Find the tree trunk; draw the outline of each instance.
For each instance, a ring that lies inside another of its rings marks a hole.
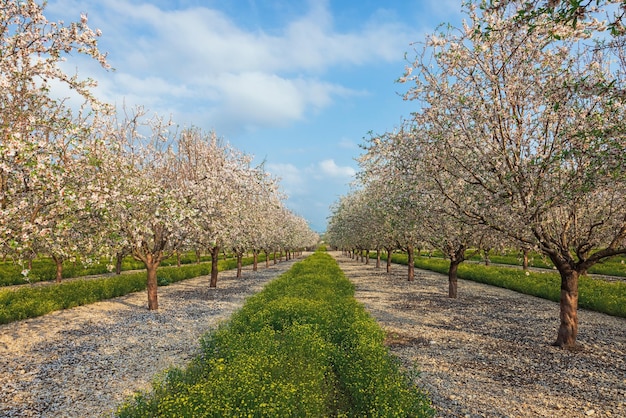
[[[269,268],[270,262],[270,255],[268,250],[264,251],[266,259],[265,260],[265,264],[266,268]]]
[[[528,271],[529,265],[529,250],[527,249],[523,249],[523,269],[524,271]]]
[[[490,249],[484,249],[483,251],[484,257],[484,261],[486,266],[489,266],[490,264],[490,259],[489,257]]]
[[[144,262],[147,272],[147,284],[148,306],[148,310],[158,310],[157,279],[157,269],[159,262],[155,262],[152,257],[148,257],[148,261]]]
[[[380,249],[377,249],[376,262],[376,268],[380,268],[381,262],[381,258]]]
[[[392,254],[392,250],[388,249],[387,250],[387,258],[386,267],[386,271],[388,274],[391,270]]]
[[[414,281],[415,274],[414,255],[414,249],[412,245],[408,245],[407,247],[408,259],[408,281]]]
[[[119,252],[117,253],[116,254],[116,258],[115,273],[118,275],[120,275],[122,270],[122,266],[124,255],[124,253],[123,252]]]
[[[273,254],[274,255],[273,258],[273,264],[277,264],[278,261],[277,260],[276,251],[274,251]]]
[[[62,279],[63,264],[63,259],[62,257],[52,256],[56,266],[56,281],[57,283],[61,283]]]
[[[237,278],[241,278],[242,276],[242,261],[243,255],[241,254],[237,254],[237,272],[236,276]]]
[[[578,301],[578,288],[579,272],[572,269],[565,269],[570,271],[561,272],[560,318],[560,325],[558,331],[558,335],[554,345],[565,348],[572,348],[576,346],[576,341],[578,329],[578,319],[577,315]]]
[[[220,251],[218,246],[211,248],[211,268],[210,287],[215,288],[217,284],[218,276],[218,271],[219,253]]]
[[[255,271],[255,273],[258,269],[258,252],[259,251],[255,250],[253,252],[253,271]]]
[[[365,264],[368,265],[370,260],[369,254],[370,256],[370,250],[368,250],[370,249],[366,250],[365,257]]]
[[[201,260],[201,253],[199,249],[196,249],[195,252],[196,260],[196,264],[199,264]]]
[[[180,267],[181,265],[181,260],[180,253],[178,250],[176,253],[177,267]]]
[[[448,275],[449,287],[449,291],[448,298],[457,298],[458,281],[457,278],[458,267],[463,260],[451,260]]]

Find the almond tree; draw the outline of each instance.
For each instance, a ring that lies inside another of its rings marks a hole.
[[[254,190],[249,196],[255,199],[251,202],[253,210],[249,214],[252,219],[252,223],[253,227],[251,236],[250,245],[254,258],[253,265],[253,271],[257,271],[258,259],[259,252],[264,252],[266,256],[266,266],[269,266],[269,253],[276,242],[276,223],[280,221],[276,217],[283,205],[284,196],[279,193],[278,186],[278,179],[274,178],[260,166],[254,169],[251,174],[251,185]]]
[[[620,70],[608,58],[608,53],[587,44],[585,40],[602,26],[603,22],[591,21],[575,26],[550,22],[547,17],[538,16],[532,29],[510,18],[525,8],[525,2],[510,1],[506,8],[478,12],[472,4],[467,7],[468,21],[462,28],[430,36],[424,49],[401,80],[415,82],[405,98],[421,102],[420,121],[431,139],[428,163],[443,175],[435,177],[441,190],[463,190],[444,196],[463,212],[459,219],[482,224],[525,245],[533,246],[551,259],[561,275],[560,325],[555,345],[565,347],[575,346],[578,329],[578,277],[600,260],[626,252],[626,208],[623,203],[626,192],[623,87]]]
[[[94,130],[90,127],[79,134],[84,138],[72,138],[75,134],[72,129],[67,130],[65,143],[72,143],[63,149],[55,163],[60,174],[55,183],[46,189],[47,204],[43,205],[32,222],[23,222],[22,228],[32,228],[40,232],[32,234],[29,246],[51,256],[56,265],[56,281],[61,283],[64,260],[80,260],[84,265],[99,261],[100,257],[107,254],[103,232],[107,230],[102,227],[102,217],[110,190],[104,185],[99,184],[100,168],[96,157],[99,145],[92,135]]]
[[[406,152],[410,147],[410,131],[403,127],[396,132],[390,132],[371,138],[365,147],[366,152],[359,160],[362,172],[358,176],[367,187],[377,187],[383,190],[379,193],[384,195],[385,211],[395,242],[395,247],[406,252],[408,256],[408,280],[413,281],[415,276],[414,267],[415,248],[424,242],[422,223],[424,215],[424,208],[422,198],[417,191],[414,181],[415,177],[416,161],[412,160]]]
[[[245,253],[249,250],[253,250],[255,259],[258,254],[258,246],[256,240],[258,232],[257,228],[264,215],[263,208],[265,194],[259,178],[256,172],[248,167],[242,167],[238,171],[232,192],[236,197],[237,204],[234,208],[234,215],[231,219],[231,223],[226,231],[226,241],[237,258],[237,269],[236,278],[242,277],[242,260]]]
[[[288,235],[285,244],[286,252],[296,255],[306,248],[314,248],[319,241],[319,235],[311,230],[306,220],[290,211],[286,209],[285,214],[284,222],[287,227]]]
[[[76,239],[77,223],[90,222],[90,208],[85,199],[84,184],[72,183],[71,179],[77,179],[89,158],[85,141],[89,141],[94,113],[106,108],[93,97],[91,90],[95,83],[64,72],[59,64],[74,53],[89,55],[107,69],[106,57],[97,48],[98,31],[94,32],[88,27],[86,15],[81,15],[80,21],[66,25],[61,22],[49,22],[44,15],[44,7],[31,0],[23,1],[5,0],[0,8],[0,102],[2,106],[0,113],[0,246],[17,254],[28,254],[38,247],[59,257],[68,256],[66,241]],[[85,101],[80,111],[71,108],[65,100],[50,93],[53,86],[63,86]]]
[[[220,251],[223,246],[220,224],[228,215],[230,203],[227,185],[231,180],[228,169],[224,170],[227,164],[225,150],[215,132],[205,133],[200,129],[192,127],[183,131],[180,136],[179,147],[180,172],[185,181],[194,191],[190,198],[190,204],[197,212],[198,216],[194,221],[196,225],[191,240],[199,244],[197,248],[208,248],[211,254],[212,266],[210,281],[210,287],[216,287],[218,276],[218,264]]]
[[[212,267],[209,287],[216,287],[218,278],[218,263],[220,251],[227,245],[228,233],[233,227],[240,203],[240,193],[241,177],[250,163],[250,158],[222,141],[217,136],[214,132],[204,133],[199,128],[191,128],[183,131],[180,138],[179,151],[181,164],[180,173],[185,182],[193,191],[189,198],[189,203],[198,215],[193,221],[195,225],[192,240],[196,242],[199,247],[209,249],[212,261]]]
[[[158,310],[157,279],[157,269],[163,259],[170,256],[183,246],[194,227],[192,220],[196,218],[196,211],[187,203],[194,192],[179,174],[178,170],[180,166],[178,155],[174,152],[177,138],[176,132],[171,129],[171,124],[156,116],[147,118],[143,109],[139,109],[120,121],[114,120],[109,128],[110,154],[102,157],[104,167],[112,197],[107,203],[106,223],[110,229],[110,237],[117,236],[118,243],[117,248],[129,247],[134,258],[144,263],[147,273],[148,310]]]

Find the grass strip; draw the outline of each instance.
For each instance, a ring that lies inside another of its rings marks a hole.
[[[47,281],[51,281],[56,279],[56,267],[54,262],[48,257],[41,257],[33,261],[32,268],[28,274],[28,280],[21,274],[23,267],[22,265],[9,261],[0,262],[0,287]],[[103,259],[95,263],[84,265],[80,262],[65,261],[63,264],[63,278],[72,278],[91,275],[105,274],[110,273],[108,266],[109,260]],[[143,263],[128,256],[123,259],[121,271],[138,270],[146,269]],[[196,257],[194,252],[187,252],[180,255],[180,263],[184,265],[196,263]],[[173,256],[165,259],[161,263],[161,267],[178,265],[177,257]],[[200,262],[207,262],[211,260],[211,257],[205,255],[200,257]]]
[[[376,322],[354,298],[354,287],[328,254],[319,252],[295,264],[290,270],[268,284],[263,291],[249,298],[243,307],[232,316],[229,322],[201,339],[201,354],[184,369],[174,369],[153,384],[152,392],[138,394],[119,408],[118,417],[314,417],[338,416],[355,417],[416,417],[433,416],[429,400],[412,383],[409,375],[401,371],[396,359],[390,355],[384,344],[384,333]]]
[[[0,324],[41,316],[54,311],[94,303],[99,301],[121,296],[146,289],[146,271],[88,280],[77,280],[44,286],[28,287],[17,289],[0,289]],[[210,262],[190,265],[160,267],[157,272],[159,285],[165,285],[179,281],[210,274],[211,266]],[[237,264],[236,258],[218,261],[218,267],[220,271],[236,268]],[[242,265],[249,265],[253,263],[253,257],[247,257],[242,260]]]
[[[602,261],[594,265],[589,269],[588,274],[594,274],[622,277],[626,277],[626,256],[620,255]],[[522,259],[519,252],[509,252],[502,254],[490,254],[489,259],[492,263],[516,266],[522,267]],[[534,267],[548,269],[554,269],[553,263],[548,259],[535,252],[529,254],[530,259],[529,262],[530,267]],[[484,258],[482,254],[475,254],[468,259],[477,262],[484,262]],[[438,250],[433,250],[430,254],[429,258],[433,257],[444,258],[443,253]]]
[[[525,271],[507,267],[487,266],[468,263],[464,263],[459,266],[458,273],[459,278],[496,286],[558,302],[560,298],[561,279],[559,273]],[[626,317],[626,283],[618,281],[610,282],[581,275],[579,279],[579,307],[619,317]],[[449,267],[449,260],[435,258],[415,257],[415,267],[441,273],[447,275]],[[406,254],[392,254],[392,262],[406,265],[408,258]],[[380,257],[386,259],[386,254]]]

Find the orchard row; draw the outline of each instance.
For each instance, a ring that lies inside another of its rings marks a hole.
[[[578,280],[591,266],[610,257],[626,253],[626,106],[623,9],[615,8],[622,1],[574,2],[534,2],[510,0],[494,2],[469,2],[464,6],[465,22],[462,27],[445,26],[416,47],[416,57],[400,80],[410,86],[404,98],[417,104],[414,115],[394,131],[370,137],[360,160],[359,187],[336,203],[327,234],[329,243],[347,249],[402,249],[412,257],[414,249],[427,246],[438,249],[450,260],[449,297],[456,297],[456,268],[469,256],[468,249],[519,248],[526,252],[534,249],[549,258],[561,275],[560,324],[555,346],[574,347],[578,330]]]
[[[48,22],[43,13],[43,7],[34,1],[6,0],[0,10],[0,130],[0,251],[18,260],[27,260],[41,253],[51,256],[58,266],[57,277],[60,281],[63,260],[78,258],[82,261],[109,259],[131,254],[146,265],[149,309],[158,309],[156,270],[164,257],[181,250],[209,250],[216,264],[220,250],[225,249],[240,257],[246,252],[291,251],[315,244],[318,238],[305,221],[287,210],[277,179],[265,172],[262,166],[252,166],[252,157],[228,145],[213,132],[205,132],[195,127],[181,128],[170,120],[148,114],[142,108],[124,109],[124,115],[116,114],[111,106],[99,101],[92,93],[95,81],[64,73],[59,64],[70,55],[88,55],[107,69],[106,55],[97,49],[98,32],[89,28],[85,14],[75,23]],[[63,86],[73,93],[70,99],[62,100],[50,92]],[[80,109],[70,105],[77,96],[83,103]],[[216,267],[211,278],[211,286],[217,285]]]

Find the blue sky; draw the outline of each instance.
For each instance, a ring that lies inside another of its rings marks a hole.
[[[214,131],[238,149],[255,156],[255,163],[265,162],[266,170],[281,178],[282,188],[289,197],[285,205],[308,221],[311,227],[318,232],[324,231],[330,205],[349,190],[349,184],[358,167],[355,159],[361,152],[358,146],[371,130],[376,133],[392,130],[417,107],[415,103],[404,102],[398,94],[407,88],[395,82],[405,67],[404,53],[414,58],[412,42],[421,41],[442,22],[458,22],[461,0],[363,0],[355,1],[241,0],[237,1],[161,0],[138,1],[116,0],[49,0],[45,13],[50,20],[78,21],[82,12],[88,13],[90,27],[101,29],[100,49],[108,52],[109,62],[115,71],[105,72],[88,60],[68,61],[68,70],[98,80],[97,96],[108,102],[126,106],[142,105],[151,112],[171,117],[180,126],[195,126]]]

